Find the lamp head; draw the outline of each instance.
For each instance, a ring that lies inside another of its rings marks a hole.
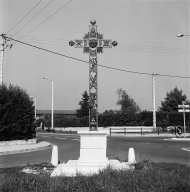
[[[183,37],[185,35],[181,34],[178,34],[177,37]]]

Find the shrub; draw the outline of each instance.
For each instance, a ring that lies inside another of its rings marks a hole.
[[[124,113],[117,111],[119,112],[111,113],[104,113],[99,115],[98,118],[98,125],[99,127],[118,126],[152,126],[153,124],[153,112],[149,111],[144,111],[136,114]],[[169,126],[183,126],[183,114],[178,112],[156,112],[156,123],[158,127],[163,128],[163,132]],[[89,127],[89,118],[90,117],[86,116],[80,118],[72,117],[56,117],[55,115],[54,120],[54,127]],[[188,131],[190,131],[190,125],[189,127],[190,119],[190,114],[186,112],[186,126],[188,127]],[[46,126],[46,127],[51,126],[51,121],[50,116],[44,118],[44,122]]]
[[[3,85],[0,85],[0,134],[0,140],[8,140],[23,139],[27,139],[34,138],[36,133],[35,131],[36,125],[35,127],[34,109],[33,102],[30,98],[26,91],[21,88],[17,86],[9,85],[9,87],[8,88],[5,84],[1,84]]]

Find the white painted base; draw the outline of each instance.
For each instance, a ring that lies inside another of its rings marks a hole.
[[[117,160],[109,160],[106,156],[107,140],[107,136],[106,132],[94,131],[79,131],[78,133],[80,136],[80,158],[77,160],[71,160],[69,161],[65,164],[61,164],[52,172],[51,176],[59,176],[63,175],[68,176],[76,176],[77,174],[88,175],[95,174],[99,173],[99,171],[104,169],[109,166],[114,169],[128,169],[130,168],[129,163],[121,163]]]
[[[93,162],[93,164],[96,162],[100,164],[108,164],[108,160],[106,157],[107,140],[107,136],[106,132],[92,131],[79,131],[78,133],[80,136],[80,157],[77,163],[83,165],[84,163],[88,163]]]
[[[121,163],[117,160],[108,160],[108,164],[103,166],[103,165],[100,166],[96,165],[92,165],[78,166],[77,164],[77,160],[71,160],[64,164],[59,164],[58,167],[55,168],[51,175],[51,177],[62,176],[73,177],[77,175],[78,174],[88,176],[95,174],[98,174],[100,170],[106,169],[109,165],[111,169],[118,170],[127,170],[134,169],[134,168],[130,163],[126,163],[126,162]]]

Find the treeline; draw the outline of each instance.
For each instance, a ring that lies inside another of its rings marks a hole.
[[[153,112],[148,111],[144,111],[136,114],[123,113],[119,112],[115,113],[101,114],[98,117],[98,125],[99,127],[118,126],[152,126],[153,124]],[[184,121],[183,120],[183,113],[175,112],[156,112],[156,123],[158,127],[162,127],[162,128],[170,126],[183,126]],[[55,114],[54,119],[54,127],[88,127],[89,125],[89,117],[87,116],[79,118],[75,117],[70,117],[58,118]],[[41,127],[41,123],[47,127],[51,127],[51,117],[47,118],[47,116],[43,119],[38,119],[36,123],[37,123],[37,127]],[[186,126],[189,126],[190,122],[190,114],[186,112]]]

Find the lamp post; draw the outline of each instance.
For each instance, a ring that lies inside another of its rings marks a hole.
[[[48,77],[42,77],[45,79],[51,82],[52,84],[52,111],[51,124],[52,130],[53,128],[53,81],[47,78]]]
[[[153,127],[156,131],[156,114],[155,99],[155,81],[154,76],[155,78],[156,74],[152,74],[152,94],[153,108]]]
[[[186,137],[186,133],[185,122],[185,112],[183,112],[184,122],[184,137]],[[178,34],[177,37],[179,37],[190,36],[190,35]],[[185,101],[182,102],[183,106],[183,109],[184,111]]]
[[[177,37],[190,36],[190,35],[178,34]]]

